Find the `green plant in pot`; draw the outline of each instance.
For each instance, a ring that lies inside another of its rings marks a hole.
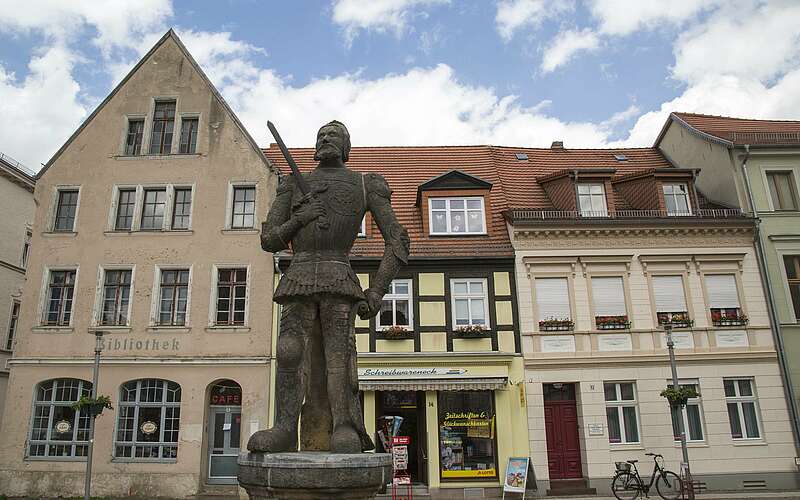
[[[684,407],[689,399],[696,398],[700,396],[699,394],[693,386],[680,386],[676,388],[670,385],[659,394],[668,400],[670,406],[677,407]]]
[[[72,407],[74,410],[79,412],[84,408],[88,409],[89,414],[94,417],[101,415],[104,409],[108,409],[113,410],[110,396],[100,395],[92,399],[90,396],[82,396]]]

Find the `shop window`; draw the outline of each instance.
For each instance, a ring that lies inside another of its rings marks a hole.
[[[687,309],[684,293],[683,280],[682,276],[678,275],[674,276],[654,276],[652,281],[654,298],[658,323],[660,325],[669,323],[676,327],[687,327],[692,325]]]
[[[496,421],[493,400],[493,393],[489,391],[458,391],[446,392],[439,392],[438,403],[440,451],[440,470],[442,479],[462,480],[467,479],[489,479],[497,477],[496,430]]]
[[[408,329],[413,329],[412,314],[412,282],[408,279],[394,280],[390,283],[389,291],[383,298],[381,309],[378,319],[378,327],[382,329],[394,326],[404,327]]]
[[[761,438],[756,397],[754,390],[753,380],[748,378],[740,379],[727,379],[723,381],[732,439],[756,439]]]
[[[581,217],[607,217],[608,215],[605,193],[603,184],[578,184],[578,200]]]
[[[691,215],[691,209],[687,184],[682,183],[678,184],[663,184],[663,192],[668,216],[680,216]]]
[[[635,386],[634,382],[620,382],[604,383],[604,385],[609,443],[639,443],[638,416]]]
[[[434,235],[443,234],[482,234],[486,233],[485,226],[484,199],[480,197],[470,197],[468,198],[433,198],[429,199],[430,234]]]
[[[128,326],[132,270],[105,270],[104,274],[103,295],[102,310],[100,324],[106,326]]]
[[[680,441],[680,430],[679,423],[682,419],[683,427],[687,441],[694,442],[699,442],[704,441],[704,435],[702,419],[702,410],[701,401],[699,395],[698,381],[689,381],[691,382],[679,383],[679,387],[693,388],[698,393],[698,397],[689,399],[684,407],[680,409],[673,406],[671,408],[672,425],[674,438],[675,441]],[[668,387],[673,387],[670,382]]]
[[[738,292],[735,276],[732,274],[722,274],[718,275],[705,275],[708,302],[713,326],[737,326],[746,324],[747,318],[743,315],[739,301]]]
[[[117,429],[114,448],[114,458],[138,461],[174,461],[177,457],[180,414],[181,390],[179,385],[170,381],[158,379],[141,379],[125,383],[121,388],[119,406],[117,412]]]
[[[28,458],[66,459],[86,456],[88,447],[88,437],[90,416],[87,410],[75,411],[72,407],[81,397],[90,396],[91,383],[83,380],[66,378],[45,381],[36,386],[34,405],[27,451]]]
[[[796,255],[788,255],[784,257],[784,262],[787,279],[787,283],[790,291],[790,295],[796,321],[800,321],[800,256]]]

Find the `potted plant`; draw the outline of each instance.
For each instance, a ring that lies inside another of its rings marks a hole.
[[[486,338],[490,331],[483,325],[463,325],[465,326],[460,326],[454,329],[453,334],[458,338]]]
[[[738,309],[711,309],[712,324],[715,326],[741,326],[745,325],[749,322],[749,318]]]
[[[696,390],[694,386],[680,386],[676,388],[670,385],[659,394],[668,400],[670,406],[677,407],[684,407],[689,399],[700,397],[700,395]]]
[[[412,339],[412,332],[403,326],[396,325],[394,326],[388,327],[382,330],[383,337],[388,340],[395,340]]]
[[[549,318],[539,322],[539,331],[570,331],[574,329],[574,322],[569,319],[561,319]]]
[[[681,312],[661,312],[657,313],[659,325],[670,324],[675,328],[687,328],[693,326],[694,322],[689,316],[688,312],[683,311]]]
[[[90,396],[82,396],[72,407],[75,411],[80,412],[83,408],[87,408],[89,413],[93,417],[99,416],[102,413],[104,409],[109,409],[113,410],[110,397],[104,395],[100,395],[92,399]]]
[[[630,328],[630,323],[627,315],[617,315],[613,316],[597,316],[595,317],[597,328],[598,330],[602,330],[625,329]]]

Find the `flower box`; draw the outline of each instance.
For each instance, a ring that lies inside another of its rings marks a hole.
[[[713,326],[720,326],[724,327],[729,326],[744,326],[749,322],[749,318],[742,313],[740,309],[721,309],[715,308],[711,310],[711,317]]]
[[[549,319],[547,320],[539,321],[539,331],[546,331],[550,332],[555,331],[572,331],[574,328],[574,322],[568,319]]]
[[[491,335],[491,331],[482,325],[471,325],[467,326],[462,326],[458,327],[453,330],[453,337],[458,338],[466,339],[483,338],[487,338]]]
[[[688,312],[683,311],[681,312],[661,312],[657,313],[658,321],[659,325],[671,324],[672,328],[688,328],[694,325],[694,321],[689,317]]]
[[[741,316],[737,318],[724,318],[717,320],[712,320],[713,326],[743,326],[747,324],[750,320],[745,316]]]
[[[619,316],[596,316],[595,319],[596,325],[598,330],[618,330],[630,328],[630,322],[627,315],[621,315]]]
[[[402,340],[413,339],[413,331],[410,331],[404,327],[400,326],[392,326],[382,330],[383,339],[388,340]]]

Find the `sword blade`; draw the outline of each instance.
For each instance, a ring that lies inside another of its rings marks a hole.
[[[267,125],[286,161],[289,165],[298,187],[303,195],[309,193],[310,189],[306,181],[302,176],[296,163],[287,148],[276,128],[272,122],[268,120]]]

